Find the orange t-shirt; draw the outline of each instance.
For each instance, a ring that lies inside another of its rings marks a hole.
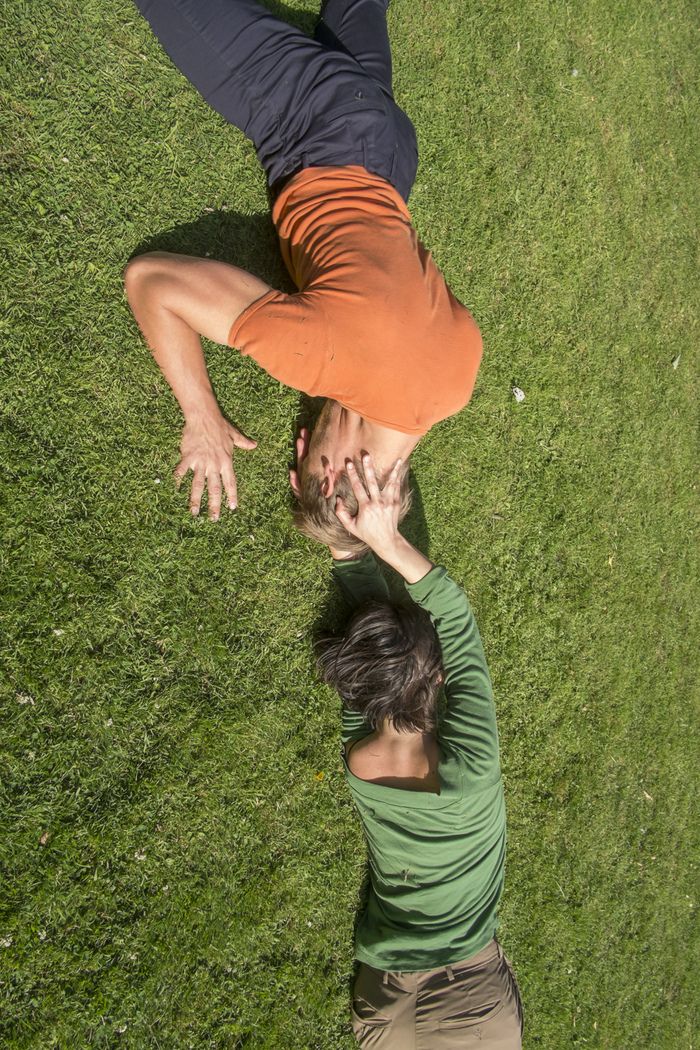
[[[371,421],[411,435],[425,434],[433,424],[459,411],[470,399],[483,348],[478,327],[466,308],[454,298],[429,252],[419,242],[403,199],[389,183],[358,166],[305,168],[284,187],[274,206],[273,215],[285,264],[300,292],[291,295],[272,290],[252,304],[232,325],[228,343],[250,356],[273,377],[310,395],[330,397]]]

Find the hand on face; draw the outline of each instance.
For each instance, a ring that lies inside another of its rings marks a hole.
[[[365,484],[361,479],[352,461],[348,460],[346,464],[347,474],[358,505],[357,512],[353,517],[340,497],[336,501],[335,511],[338,518],[348,532],[362,541],[382,558],[393,548],[399,536],[398,527],[401,499],[401,459],[397,460],[384,487],[380,490],[371,456],[366,453],[362,459],[365,478]]]
[[[189,504],[192,515],[199,514],[202,497],[206,486],[208,498],[208,516],[211,521],[219,520],[223,491],[225,491],[228,507],[233,511],[238,505],[236,478],[232,463],[233,447],[249,450],[256,448],[257,442],[245,436],[220,415],[216,417],[200,418],[186,423],[183,430],[180,449],[181,459],[175,470],[174,475],[178,489],[189,470],[193,475]]]

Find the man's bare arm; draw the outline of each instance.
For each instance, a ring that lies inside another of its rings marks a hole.
[[[272,289],[264,281],[236,267],[217,261],[167,253],[155,252],[132,259],[125,270],[125,287],[129,303],[145,339],[181,407],[185,420],[181,444],[181,459],[175,471],[178,484],[189,470],[194,472],[189,505],[192,514],[198,514],[205,485],[208,490],[208,513],[211,520],[218,520],[223,488],[231,510],[237,506],[237,487],[232,462],[233,447],[251,450],[257,444],[231,425],[221,413],[209,379],[200,336],[225,345],[233,322],[250,304]]]

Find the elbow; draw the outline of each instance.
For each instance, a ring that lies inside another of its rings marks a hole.
[[[146,295],[152,293],[154,286],[161,278],[163,273],[163,253],[153,252],[131,258],[123,270],[123,283],[126,296],[132,308],[137,304],[143,301]]]

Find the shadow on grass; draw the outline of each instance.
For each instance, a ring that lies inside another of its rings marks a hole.
[[[153,251],[163,251],[210,258],[240,267],[253,273],[273,287],[285,291],[295,290],[281,258],[276,232],[268,212],[249,215],[232,211],[216,210],[204,214],[192,221],[172,227],[140,242],[132,254],[132,258]]]

